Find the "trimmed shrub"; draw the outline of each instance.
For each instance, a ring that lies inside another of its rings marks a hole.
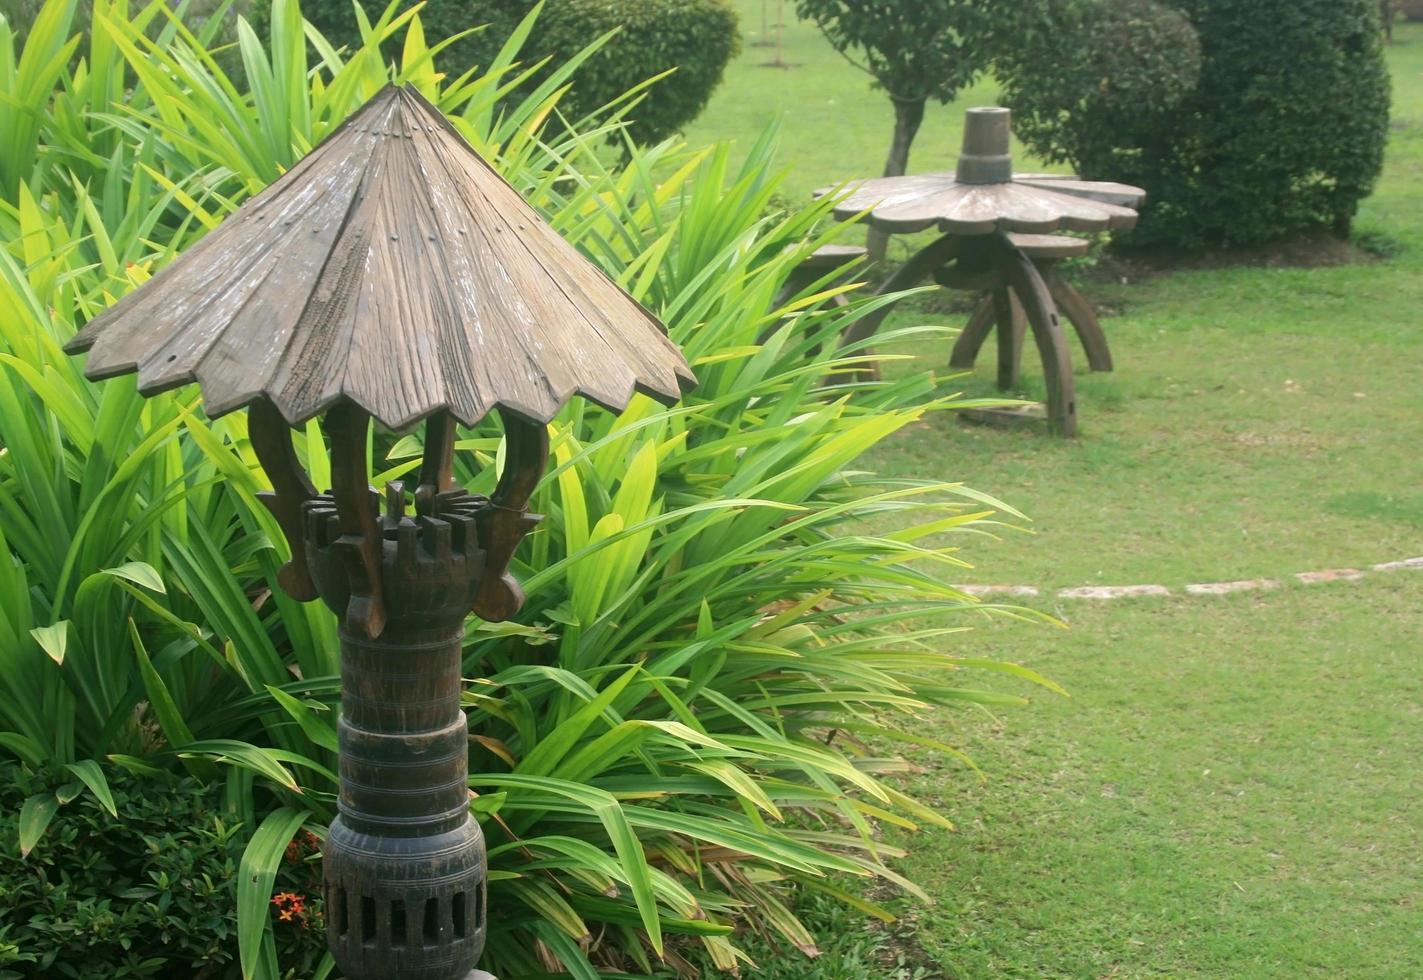
[[[628,133],[641,142],[656,142],[678,131],[702,112],[723,75],[726,66],[740,50],[738,19],[728,0],[561,0],[548,5],[534,50],[549,53],[553,64],[563,63],[608,31],[621,26],[621,31],[580,69],[570,97],[573,110],[583,113],[594,111],[654,76],[676,69],[653,86],[632,113]]]
[[[652,87],[631,114],[630,135],[644,143],[656,142],[680,130],[704,109],[730,61],[741,50],[738,18],[729,0],[547,0],[521,52],[521,63],[529,66],[548,57],[550,64],[531,79],[525,91],[605,34],[619,28],[618,33],[580,68],[573,88],[560,104],[561,111],[572,119],[589,114],[654,77],[673,70]],[[450,79],[475,66],[486,66],[536,4],[534,0],[493,0],[475,5],[445,0],[432,0],[421,10],[426,36],[434,43],[486,24],[483,29],[454,43],[438,60]],[[304,15],[334,41],[359,48],[360,37],[350,0],[308,0],[303,6]]]
[[[0,761],[0,954],[0,978],[221,977],[235,969],[237,918],[235,877],[246,838],[238,821],[222,813],[220,789],[208,789],[194,779],[144,780],[116,768],[107,774],[118,816],[111,816],[95,797],[85,792],[61,806],[30,853],[20,857],[20,824],[29,816],[24,801],[54,790],[62,800],[76,795],[80,787],[71,776],[59,777]],[[292,910],[275,935],[283,961],[309,976],[324,950],[316,893],[320,866],[300,858],[314,852],[310,844],[296,841],[291,858],[278,878],[278,893],[286,897],[277,912]]]
[[[184,6],[177,0],[171,0],[170,6],[181,11],[184,26],[210,40],[215,48],[225,48],[236,44],[236,15],[265,18],[265,7],[250,0],[237,0],[226,6],[219,0],[191,0]],[[0,17],[6,21],[17,47],[22,48],[34,23],[45,6],[45,0],[0,0]],[[75,23],[80,25],[80,42],[75,51],[75,58],[88,55],[92,39],[88,26],[93,15],[93,0],[76,0],[73,6]],[[227,69],[232,70],[240,69],[240,58],[234,50],[217,50],[216,55]],[[168,19],[158,15],[148,29],[155,36],[169,27]],[[221,17],[217,24],[211,20],[219,13]]]
[[[1000,60],[1009,104],[1015,109],[1019,135],[1034,151],[1053,160],[1069,162],[1086,176],[1141,184],[1152,196],[1131,241],[1138,244],[1252,245],[1321,225],[1345,234],[1360,201],[1371,192],[1382,167],[1390,96],[1377,7],[1373,0],[1186,0],[1083,3],[1061,0],[1052,29],[1032,37]]]
[[[1122,0],[1118,3],[1078,6],[1054,5],[1053,52],[1042,51],[1039,44],[1008,49],[998,65],[1006,76],[1017,136],[1057,162],[1070,161],[1083,173],[1116,175],[1139,166],[1134,162],[1154,140],[1170,139],[1165,119],[1196,88],[1200,77],[1201,45],[1195,29],[1183,14],[1153,0]]]

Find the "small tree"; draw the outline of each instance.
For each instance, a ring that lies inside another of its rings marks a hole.
[[[894,132],[883,176],[899,176],[906,172],[912,143],[922,123],[929,99],[947,103],[987,68],[992,58],[992,39],[1005,20],[1018,23],[1036,4],[1036,0],[1024,0],[1010,4],[991,0],[795,0],[798,15],[815,23],[834,47],[851,63],[870,74],[890,98],[895,114]],[[875,260],[883,258],[888,240],[882,234],[870,232],[870,253]]]

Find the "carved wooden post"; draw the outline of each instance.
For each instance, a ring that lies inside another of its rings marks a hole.
[[[516,541],[538,521],[524,509],[544,465],[542,426],[527,446],[514,446],[533,427],[510,424],[507,481],[523,491],[513,498],[492,501],[455,487],[451,478],[454,422],[447,414],[434,416],[427,422],[425,455],[411,515],[402,483],[388,484],[383,501],[365,485],[367,416],[348,405],[328,416],[336,491],[303,504],[303,551],[319,595],[341,619],[340,813],[329,829],[324,870],[330,946],[347,977],[457,979],[465,976],[484,947],[487,905],[485,843],[468,810],[467,726],[459,703],[464,622],[490,582],[503,582]],[[490,519],[508,515],[514,533],[500,536]],[[505,602],[485,618],[506,618],[520,603]]]
[[[488,925],[485,844],[469,809],[467,724],[460,705],[464,624],[470,613],[495,622],[516,614],[524,596],[509,568],[520,542],[540,521],[527,508],[548,459],[547,423],[575,393],[620,411],[637,390],[671,403],[696,380],[660,324],[563,240],[475,153],[441,114],[413,90],[388,87],[287,173],[151,280],[83,328],[68,349],[90,352],[85,372],[94,379],[135,371],[145,395],[197,381],[210,415],[248,406],[250,443],[274,490],[264,496],[292,551],[277,580],[297,600],[322,599],[340,619],[342,708],[339,724],[340,794],[324,853],[328,943],[347,980],[474,980]],[[456,423],[473,424],[497,408],[505,426],[505,464],[490,498],[470,494],[453,480]],[[413,494],[394,482],[380,494],[369,485],[368,435],[374,421],[398,430],[426,421],[424,458]],[[331,488],[320,494],[304,471],[290,429],[320,415],[331,453]]]

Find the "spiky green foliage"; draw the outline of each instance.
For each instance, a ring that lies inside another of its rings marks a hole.
[[[946,653],[947,639],[978,606],[942,581],[961,562],[945,534],[981,528],[1004,506],[956,485],[878,480],[854,464],[865,449],[946,405],[922,374],[895,383],[835,383],[858,353],[827,342],[881,300],[859,299],[847,310],[821,304],[824,292],[777,300],[791,268],[838,228],[826,221],[828,203],[796,216],[774,213],[769,137],[734,171],[726,149],[657,145],[608,170],[594,151],[618,125],[617,118],[571,120],[542,140],[577,57],[513,107],[495,108],[529,79],[513,66],[527,22],[483,74],[441,79],[415,13],[387,9],[348,56],[335,53],[286,0],[272,3],[270,45],[239,23],[244,88],[160,2],[132,12],[124,0],[96,2],[90,54],[69,69],[72,0],[50,0],[9,75],[0,44],[0,124],[29,135],[0,147],[6,194],[0,214],[0,408],[0,664],[0,744],[33,767],[67,766],[101,800],[107,765],[220,779],[249,839],[238,875],[238,948],[245,977],[279,977],[268,921],[273,876],[289,838],[304,824],[319,830],[333,813],[336,640],[328,611],[289,600],[275,585],[282,538],[255,494],[265,486],[240,416],[206,420],[195,388],[141,400],[130,377],[92,386],[59,347],[85,318],[135,286],[289,165],[391,78],[419,85],[561,231],[665,319],[699,372],[699,390],[673,410],[640,398],[620,416],[576,403],[550,425],[555,464],[534,503],[548,517],[519,558],[529,601],[517,625],[471,624],[467,668],[474,800],[492,855],[490,968],[513,977],[555,968],[590,978],[598,966],[646,969],[675,942],[700,942],[720,967],[737,965],[733,926],[754,919],[807,949],[812,941],[779,896],[789,880],[817,887],[827,871],[897,880],[873,825],[945,822],[884,779],[905,766],[884,753],[898,741],[923,745],[914,720],[935,705],[1018,700],[956,680],[965,667],[1041,681],[1025,670]],[[502,445],[498,429],[481,426],[459,442],[460,479],[477,491],[492,485]],[[314,424],[298,442],[316,483],[327,485],[326,449]],[[416,466],[419,445],[391,435],[385,481]],[[29,806],[28,833],[41,835],[57,808],[44,796]],[[387,65],[380,47],[398,39],[403,56]]]

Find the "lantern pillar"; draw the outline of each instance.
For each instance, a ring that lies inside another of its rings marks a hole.
[[[467,722],[460,703],[464,622],[473,610],[487,619],[504,619],[516,612],[524,598],[506,568],[520,539],[540,520],[525,509],[547,458],[546,428],[506,415],[505,469],[492,498],[471,494],[453,484],[454,421],[446,415],[433,416],[427,425],[425,454],[411,514],[403,483],[390,483],[382,497],[367,484],[367,414],[345,402],[326,415],[325,428],[331,442],[333,491],[317,495],[298,465],[285,424],[270,406],[254,406],[250,427],[254,448],[277,489],[263,498],[292,539],[293,559],[279,579],[297,598],[320,597],[340,618],[342,704],[338,728],[340,784],[338,808],[323,853],[328,946],[347,980],[472,980],[489,975],[472,971],[483,949],[487,931],[486,853],[481,831],[469,812]]]
[[[467,736],[460,700],[463,623],[470,614],[495,622],[516,614],[524,598],[508,567],[521,540],[540,519],[526,510],[549,455],[546,423],[575,395],[622,412],[637,391],[672,405],[697,379],[660,322],[576,250],[462,136],[458,127],[413,87],[389,85],[329,133],[319,146],[140,287],[88,322],[64,347],[89,354],[84,373],[93,381],[134,372],[144,396],[196,382],[213,417],[248,407],[250,443],[274,488],[262,496],[292,550],[277,582],[298,601],[323,600],[340,618],[343,711],[339,726],[340,793],[324,856],[330,949],[347,980],[473,980],[487,930],[485,849],[468,807]],[[497,407],[506,434],[503,470],[490,497],[467,493],[452,480],[455,418],[472,424]],[[369,485],[371,418],[395,430],[425,419],[425,452],[415,490],[394,482],[380,494]],[[332,489],[320,494],[300,464],[290,430],[322,415],[332,463]]]

